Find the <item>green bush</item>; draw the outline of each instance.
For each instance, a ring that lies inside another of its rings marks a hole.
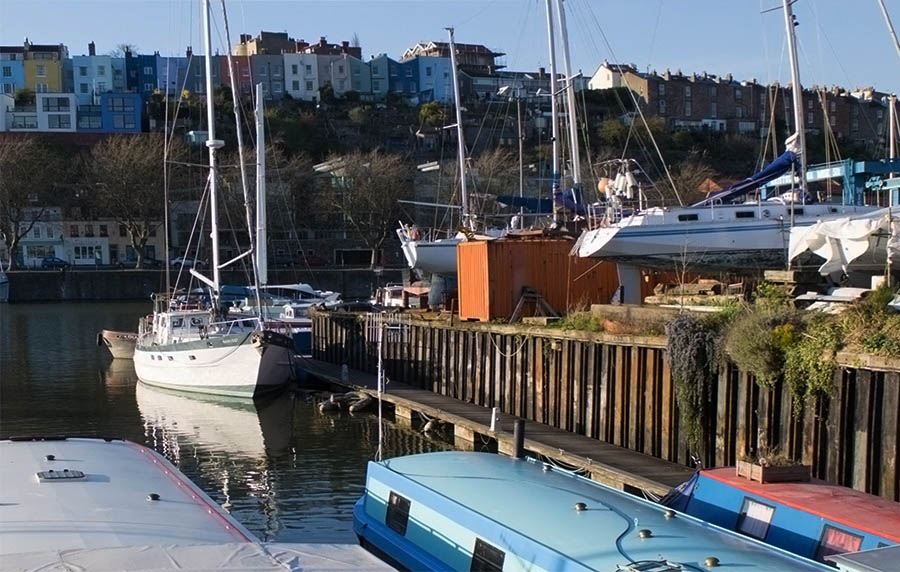
[[[787,307],[778,307],[766,303],[738,317],[728,329],[725,335],[725,352],[738,367],[755,376],[760,385],[770,387],[774,385],[783,370],[785,358],[785,350],[797,337],[797,331],[801,323],[799,312]]]
[[[833,388],[833,378],[836,365],[835,355],[842,343],[844,334],[841,322],[828,315],[816,314],[807,317],[803,335],[797,338],[795,342],[788,347],[785,353],[784,370],[784,380],[791,389],[794,413],[799,414],[804,403],[812,397],[830,394]]]

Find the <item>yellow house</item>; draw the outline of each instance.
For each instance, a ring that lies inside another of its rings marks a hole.
[[[65,45],[44,45],[32,44],[26,39],[24,47],[24,62],[25,88],[37,93],[60,92],[64,91],[64,62],[68,56],[68,51]]]

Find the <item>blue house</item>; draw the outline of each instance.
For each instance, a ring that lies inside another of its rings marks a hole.
[[[14,95],[16,91],[25,87],[24,61],[20,59],[0,59],[0,93],[10,95]]]
[[[397,75],[391,74],[389,78],[389,88],[391,92],[398,93],[409,99],[414,99],[418,104],[434,101],[449,103],[453,98],[453,90],[450,58],[446,58],[427,56],[417,56],[396,64]]]
[[[140,93],[118,93],[108,92],[99,95],[99,105],[79,105],[77,115],[77,131],[93,133],[141,133],[142,119],[143,99]]]
[[[133,54],[127,51],[125,55],[126,77],[126,86],[128,91],[138,93],[146,100],[158,87],[158,62],[159,56],[158,52],[151,55],[143,54]]]

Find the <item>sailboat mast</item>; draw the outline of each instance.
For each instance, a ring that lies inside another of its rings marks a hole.
[[[256,87],[256,135],[257,147],[256,208],[256,257],[258,281],[260,286],[266,285],[268,280],[267,271],[267,243],[266,212],[267,208],[266,197],[266,165],[265,142],[263,84],[259,83]]]
[[[783,0],[784,11],[787,39],[790,57],[792,84],[792,93],[794,112],[795,126],[800,152],[800,182],[801,196],[805,200],[807,188],[807,159],[804,121],[803,116],[803,106],[802,87],[800,81],[795,33],[794,28],[796,24],[791,8],[792,0]]]
[[[211,236],[213,281],[213,295],[217,298],[220,292],[219,236],[218,237],[216,151],[223,146],[223,142],[215,139],[214,123],[215,115],[212,76],[212,63],[211,28],[210,24],[211,14],[210,0],[203,0],[204,12],[204,36],[205,58],[208,137],[206,144],[209,151],[209,177]]]
[[[555,223],[558,219],[558,208],[556,202],[560,187],[560,160],[559,137],[557,91],[557,76],[555,46],[553,26],[553,17],[552,0],[546,0],[550,67],[551,126],[552,148],[552,183],[553,219]]]
[[[564,4],[564,0],[557,0],[557,8],[563,53],[564,70],[566,78],[567,117],[568,123],[570,154],[572,165],[573,188],[580,190],[582,183],[580,168],[580,154],[578,142],[578,133],[576,117],[576,104],[574,78],[571,68],[568,37]]]
[[[888,12],[885,5],[883,0],[879,0],[880,6],[888,27],[895,45],[898,55],[900,55],[900,39],[899,41]]]
[[[466,177],[466,154],[463,125],[462,121],[461,102],[458,75],[456,51],[454,37],[454,28],[450,27],[447,29],[449,37],[449,45],[451,60],[451,65],[454,93],[454,101],[456,113],[456,122],[458,142],[458,156],[460,175],[460,184],[462,204],[462,223],[466,228],[474,229],[469,206]]]

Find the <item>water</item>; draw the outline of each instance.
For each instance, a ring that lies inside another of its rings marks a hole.
[[[352,507],[363,491],[366,465],[377,448],[377,422],[373,416],[322,415],[308,398],[291,392],[264,403],[187,396],[137,384],[131,360],[112,360],[105,348],[96,346],[96,334],[101,328],[135,330],[138,317],[151,311],[148,303],[64,303],[56,304],[0,304],[0,436],[54,434],[123,437],[158,450],[263,541],[355,543],[352,527]],[[385,456],[391,456],[449,448],[445,444],[388,423],[386,427]]]

